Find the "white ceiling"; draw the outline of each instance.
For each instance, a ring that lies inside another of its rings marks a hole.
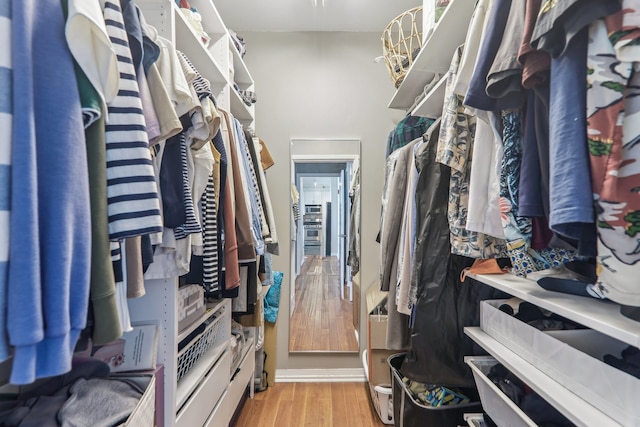
[[[382,32],[389,22],[405,11],[422,4],[422,0],[324,0],[324,8],[321,0],[214,0],[214,3],[227,27],[239,33],[250,31],[264,32],[329,31]],[[316,1],[318,6],[313,6]]]
[[[313,191],[328,190],[331,188],[332,180],[336,180],[338,178],[324,177],[301,177],[302,187],[303,191]]]

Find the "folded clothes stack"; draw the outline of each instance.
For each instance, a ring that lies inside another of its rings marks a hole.
[[[229,29],[229,33],[232,41],[235,46],[240,54],[241,57],[245,57],[244,56],[246,52],[246,44],[243,38],[233,31],[234,30]]]
[[[256,92],[245,90],[238,90],[239,95],[240,95],[243,100],[244,103],[249,106],[254,103],[257,102],[257,97],[255,93]]]
[[[125,379],[109,377],[110,370],[108,365],[101,361],[91,359],[75,365],[69,373],[51,378],[34,390],[21,393],[15,396],[15,399],[0,402],[0,426],[16,426],[33,425],[44,426],[67,425],[71,426],[86,425],[115,426],[125,422],[137,405],[144,392],[135,382]]]
[[[621,352],[621,357],[619,358],[609,354],[604,356],[604,362],[610,365],[635,377],[640,379],[640,350],[636,347],[630,346]]]
[[[537,425],[548,427],[572,427],[574,425],[552,406],[501,364],[497,364],[492,367],[487,376],[502,392],[525,412]]]

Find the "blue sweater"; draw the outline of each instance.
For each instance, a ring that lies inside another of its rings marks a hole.
[[[10,36],[0,42],[0,181],[0,332],[0,361],[4,360],[9,357],[10,351],[6,337],[6,296],[8,272],[8,262],[10,238],[9,228],[10,224],[10,189],[11,157],[10,148],[12,132],[12,76],[10,46]],[[11,23],[11,0],[0,0],[0,33],[8,34]]]
[[[12,206],[7,318],[7,328],[10,344],[14,346],[14,360],[11,377],[11,383],[22,384],[31,382],[36,378],[61,374],[70,369],[72,352],[81,330],[85,325],[88,302],[90,263],[90,213],[87,162],[80,102],[71,56],[64,37],[64,18],[59,0],[13,0],[13,22],[12,39],[14,78],[13,94],[14,98],[12,170]]]

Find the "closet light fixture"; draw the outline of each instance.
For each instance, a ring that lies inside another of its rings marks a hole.
[[[313,0],[313,6],[316,7],[320,4],[321,7],[325,7],[326,5],[326,1],[328,0]]]

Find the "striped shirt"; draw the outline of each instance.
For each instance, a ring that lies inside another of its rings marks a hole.
[[[12,95],[13,81],[12,77],[11,40],[11,0],[0,0],[0,330],[5,331],[5,311],[6,303],[5,299],[7,284],[8,262],[9,258],[10,222],[11,149],[13,140],[12,135],[12,114],[13,110]],[[4,332],[0,337],[0,361],[4,360],[10,355]]]
[[[111,241],[110,244],[111,261],[113,266],[115,282],[123,282],[124,278],[124,275],[122,259],[121,242],[117,241]]]
[[[120,88],[118,94],[108,105],[108,116],[106,128],[107,158],[107,186],[109,226],[110,239],[115,240],[162,231],[158,191],[153,168],[138,85],[125,29],[119,0],[106,0],[104,7],[104,15],[107,31],[117,57],[120,76]]]
[[[214,181],[213,176],[210,176],[208,182],[205,192],[200,200],[204,222],[203,235],[203,284],[206,292],[209,293],[220,291],[218,271],[218,244],[217,211]]]
[[[185,131],[187,138],[190,142],[191,147],[197,149],[201,148],[212,139],[219,129],[220,123],[220,116],[216,108],[210,84],[193,65],[184,53],[177,51],[178,58],[184,74],[189,84],[192,93],[198,100],[197,107],[190,111],[191,127]]]
[[[181,167],[182,173],[183,200],[185,209],[186,222],[174,229],[175,238],[178,240],[186,238],[190,234],[200,233],[202,231],[201,227],[196,218],[195,213],[191,189],[191,185],[188,170],[188,163],[187,158],[188,154],[187,141],[184,132],[178,135],[180,142]]]

